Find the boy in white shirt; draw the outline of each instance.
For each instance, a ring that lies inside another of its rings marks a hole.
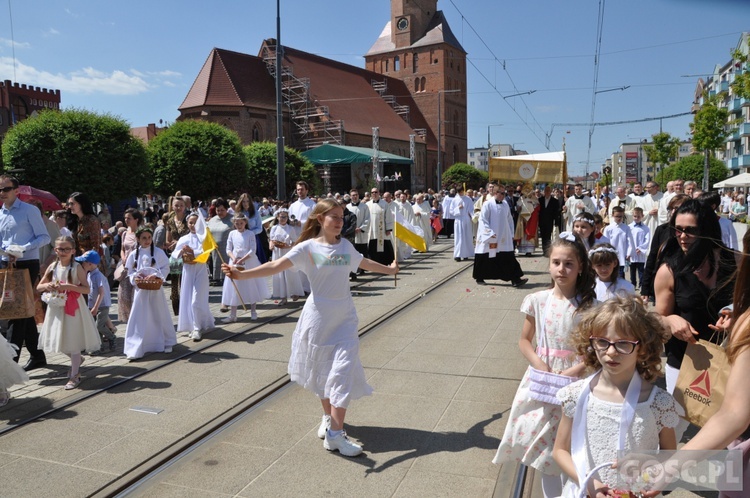
[[[636,272],[637,276],[638,286],[640,286],[642,281],[651,236],[649,227],[643,221],[644,213],[642,207],[634,207],[632,216],[634,221],[629,225],[635,244],[635,248],[634,253],[630,260],[630,281],[636,289]]]
[[[611,224],[604,228],[603,235],[609,239],[611,245],[617,250],[619,262],[619,277],[625,279],[625,266],[635,253],[635,244],[632,233],[629,226],[624,223],[625,213],[625,209],[619,206],[615,206],[612,211],[612,217]]]

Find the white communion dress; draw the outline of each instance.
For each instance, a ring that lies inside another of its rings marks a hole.
[[[295,269],[290,269],[273,275],[272,280],[272,297],[280,299],[290,299],[296,296],[303,296],[304,292],[299,272]],[[295,228],[287,224],[285,225],[278,224],[272,227],[269,237],[271,241],[283,242],[287,245],[291,245],[297,237]],[[272,260],[276,260],[286,255],[292,248],[284,248],[274,247]]]
[[[39,340],[39,346],[47,353],[79,354],[83,351],[92,352],[99,350],[101,346],[101,338],[83,295],[69,292],[64,306],[48,305],[44,321],[41,330]],[[77,276],[78,263],[73,261],[71,266],[64,266],[54,262],[52,279],[59,282],[70,282],[80,286]]]
[[[127,259],[128,276],[135,289],[133,303],[126,330],[124,352],[127,357],[134,359],[143,357],[146,352],[162,352],[169,349],[177,343],[176,332],[163,289],[153,290],[139,289],[134,281],[141,276],[156,275],[163,279],[169,272],[169,261],[163,250],[153,247],[153,254],[150,248],[142,248],[131,252]],[[138,258],[136,265],[136,254]]]
[[[329,399],[333,406],[345,409],[352,400],[372,393],[372,389],[367,383],[364,370],[359,357],[358,320],[349,285],[349,272],[356,272],[363,257],[348,240],[342,239],[332,246],[311,239],[300,243],[292,248],[286,256],[300,270],[309,278],[312,292],[306,301],[292,338],[292,349],[288,370],[292,380],[322,399]]]
[[[184,263],[182,271],[180,297],[179,312],[177,329],[179,332],[206,331],[214,328],[215,322],[209,307],[209,283],[208,268],[205,263]],[[200,255],[203,251],[201,242],[196,234],[190,233],[180,238],[177,243],[173,252],[173,257],[181,258],[183,247],[191,247],[195,256]]]
[[[270,297],[267,281],[265,278],[253,278],[241,280],[224,279],[221,303],[227,306],[241,306],[245,304],[258,303]],[[233,229],[229,234],[227,240],[227,251],[232,253],[238,259],[251,252],[251,255],[240,264],[246,269],[250,269],[261,266],[256,251],[256,238],[254,233],[248,230],[241,232]],[[234,265],[234,259],[229,263]]]

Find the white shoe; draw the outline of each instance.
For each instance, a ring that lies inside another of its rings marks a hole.
[[[222,323],[227,323],[225,324],[233,323],[237,321],[237,318],[235,317],[230,316],[223,319],[222,318]]]
[[[200,341],[202,337],[201,334],[200,330],[194,330],[191,335],[191,339],[194,341]]]
[[[251,315],[250,320],[252,321],[256,321],[258,318],[258,316],[256,312],[255,311],[251,311]]]
[[[329,431],[326,431],[323,445],[326,450],[331,451],[339,451],[340,455],[351,457],[357,456],[362,453],[362,446],[352,442],[348,438],[345,431],[342,431],[337,437],[331,437]]]
[[[323,439],[325,438],[326,432],[331,426],[331,415],[323,415],[320,425],[318,429],[317,434],[318,438]]]

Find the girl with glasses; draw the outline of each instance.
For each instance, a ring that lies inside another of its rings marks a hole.
[[[648,313],[643,305],[634,298],[617,296],[585,313],[573,335],[576,351],[588,369],[596,371],[591,376],[562,388],[557,395],[562,404],[563,415],[559,425],[553,452],[555,460],[570,479],[566,484],[562,497],[576,497],[585,475],[596,466],[616,460],[617,450],[632,452],[655,450],[673,450],[677,447],[674,428],[679,422],[676,403],[670,394],[652,384],[660,373],[663,344],[669,336],[654,313]],[[618,496],[615,492],[627,492],[631,489],[614,489],[618,481],[617,471],[610,468],[603,468],[589,485],[588,496]]]
[[[94,321],[82,294],[89,294],[86,271],[74,259],[76,243],[72,237],[61,236],[55,242],[56,261],[49,266],[37,287],[37,291],[43,293],[42,298],[48,305],[39,340],[40,345],[46,353],[63,353],[70,357],[71,363],[65,390],[75,389],[81,382],[79,370],[84,360],[80,351],[94,352],[101,348],[101,340]]]

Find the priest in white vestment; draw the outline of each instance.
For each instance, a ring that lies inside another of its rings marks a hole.
[[[371,199],[367,204],[370,214],[370,227],[368,249],[369,258],[382,264],[391,265],[394,259],[394,252],[391,238],[394,222],[394,217],[393,212],[385,201],[380,198],[380,194],[377,188],[371,189]]]
[[[474,244],[471,218],[472,218],[474,205],[472,199],[465,195],[463,187],[457,187],[456,194],[452,206],[452,213],[454,217],[454,259],[459,262],[462,258],[465,260],[474,257]]]

